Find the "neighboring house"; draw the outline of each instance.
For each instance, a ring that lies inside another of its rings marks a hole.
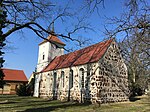
[[[3,68],[2,70],[5,76],[4,79],[6,82],[5,86],[4,84],[4,89],[2,90],[0,87],[0,93],[1,95],[3,91],[3,95],[4,94],[16,94],[16,89],[21,85],[29,83],[28,82],[27,78],[23,71],[24,70],[19,70],[7,69]]]
[[[74,100],[80,102],[84,102],[89,101],[93,103],[119,102],[128,100],[129,89],[128,88],[128,79],[127,68],[121,55],[117,45],[114,39],[112,39],[92,45],[87,47],[67,54],[63,54],[65,44],[59,40],[56,36],[49,36],[47,39],[50,41],[45,41],[39,44],[39,54],[38,58],[37,73],[35,74],[35,78],[34,97],[41,97],[53,99],[66,100]]]

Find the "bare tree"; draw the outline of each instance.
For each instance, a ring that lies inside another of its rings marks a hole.
[[[136,88],[140,88],[143,92],[147,87],[148,79],[150,76],[149,72],[150,70],[149,68],[150,64],[149,60],[150,60],[149,54],[150,50],[149,48],[150,48],[148,44],[146,44],[142,41],[141,40],[141,34],[139,38],[137,35],[137,33],[136,32],[136,36],[132,37],[129,38],[124,40],[124,41],[120,43],[120,48],[122,49],[122,53],[123,55],[125,60],[128,67],[129,81],[129,85],[131,86],[131,90]],[[148,40],[148,36],[145,36],[145,34],[143,39],[146,40],[144,41]]]
[[[61,37],[66,40],[69,40],[77,42],[80,46],[85,43],[84,39],[82,42],[79,38],[72,37],[73,34],[80,30],[91,29],[88,24],[86,20],[86,17],[78,17],[81,10],[75,11],[71,9],[70,5],[72,1],[60,6],[48,0],[15,0],[1,0],[0,3],[0,65],[1,63],[0,68],[3,67],[2,65],[4,62],[3,56],[4,52],[2,52],[2,48],[6,45],[4,42],[8,36],[19,31],[23,31],[24,28],[28,29],[32,31],[39,37],[48,41],[46,37],[50,34],[52,35]],[[68,21],[73,26],[68,29],[66,29],[66,33],[58,32],[54,32],[52,28],[55,22],[59,21],[63,23],[67,21],[68,24]],[[4,75],[5,74],[0,74],[1,78],[0,79],[3,79]],[[70,22],[71,20],[75,20],[74,24]]]
[[[75,29],[70,30],[66,35],[61,33],[59,33],[59,34],[55,32],[55,35],[51,30],[50,32],[50,28],[55,21],[60,20],[63,22],[64,22],[66,18],[73,18],[75,15],[75,13],[71,11],[70,10],[69,3],[63,8],[57,7],[56,5],[49,1],[45,0],[41,0],[33,1],[35,0],[29,1],[24,1],[10,2],[3,0],[2,0],[0,4],[1,4],[1,8],[6,11],[8,16],[6,22],[5,20],[6,30],[2,36],[2,38],[5,38],[11,34],[19,30],[22,30],[23,28],[27,28],[31,30],[35,33],[40,37],[44,39],[46,39],[44,35],[46,33],[59,36],[76,41],[78,41],[72,38],[71,39],[71,34],[72,34],[81,29],[84,29],[89,27],[84,24],[83,23],[84,19],[79,19],[77,23],[74,28]]]
[[[117,37],[121,35],[123,37],[119,37],[121,38],[120,47],[122,51],[123,56],[128,67],[129,79],[131,90],[132,92],[132,90],[138,92],[134,89],[140,89],[144,91],[146,88],[147,83],[148,79],[150,76],[149,72],[150,70],[150,61],[149,63],[150,57],[150,41],[149,37],[150,33],[150,14],[149,16],[150,11],[149,4],[144,0],[128,0],[128,2],[124,5],[126,5],[128,9],[127,11],[123,13],[121,17],[107,18],[109,21],[109,23],[115,25],[115,28],[110,30],[106,27],[105,26],[106,31],[105,33],[107,34],[109,38],[113,37]]]

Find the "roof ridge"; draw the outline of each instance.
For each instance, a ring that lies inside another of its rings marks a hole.
[[[57,36],[58,35],[52,35],[50,34],[49,36],[40,43],[38,44],[40,45],[44,43],[49,41],[55,43],[62,44],[60,45],[65,45],[65,43],[60,40]]]
[[[113,39],[109,39],[101,42],[99,42],[95,44],[93,44],[89,46],[87,46],[83,48],[70,52],[66,54],[64,54],[60,56],[55,56],[58,57],[59,57],[70,54],[71,53],[73,53],[84,49],[89,48],[93,46],[97,46],[96,45],[101,43],[105,43],[110,40],[114,40]]]
[[[91,57],[89,61],[90,62],[93,56],[93,55],[97,49],[96,48],[94,52],[93,52]],[[102,49],[106,43],[105,41],[105,43],[101,49],[102,52]],[[97,45],[96,47],[98,47]],[[100,44],[100,43],[99,42],[99,44]]]
[[[78,50],[81,50],[85,48],[91,47],[92,46],[96,46],[97,44],[104,43],[107,41],[111,40],[113,39],[110,39],[103,41],[93,44],[89,46],[84,47],[84,48]],[[78,51],[77,49],[76,51]]]
[[[100,50],[100,52],[104,49],[106,44],[111,40],[113,40],[113,39],[109,39],[109,40],[104,41],[104,44]],[[92,58],[93,56],[93,54],[91,58],[89,61],[91,61]],[[97,49],[95,49],[95,52]],[[103,54],[104,55],[105,53]],[[98,47],[98,46],[97,46]],[[94,54],[94,53],[93,53]]]
[[[8,70],[13,70],[20,71],[24,71],[21,69],[22,70],[18,69],[14,69],[4,68],[0,68],[0,69],[5,70],[3,69]]]

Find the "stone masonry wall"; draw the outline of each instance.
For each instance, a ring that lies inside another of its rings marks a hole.
[[[54,79],[53,78],[54,72],[58,73],[57,74],[57,77],[56,82],[57,82],[55,90],[56,96],[57,94],[57,99],[62,100],[68,100],[69,84],[69,73],[71,68],[73,71],[73,86],[70,90],[70,100],[74,100],[80,102],[82,102],[80,101],[85,99],[83,98],[89,99],[90,95],[89,93],[90,85],[90,80],[88,83],[87,78],[87,65],[81,65],[83,66],[78,66],[70,68],[59,69],[59,70],[54,71],[50,71],[42,73],[41,77],[40,86],[40,97],[52,99],[54,98],[53,86],[54,82],[53,84]],[[84,88],[81,88],[80,85],[81,82],[80,81],[81,75],[79,70],[81,69],[79,68],[83,68],[84,70]],[[64,88],[62,85],[61,72],[64,71]],[[82,90],[82,95],[81,93]]]
[[[92,100],[90,100],[94,103],[101,103],[114,102],[118,102],[127,101],[128,99],[128,93],[129,95],[128,86],[128,79],[127,68],[123,61],[123,60],[116,45],[114,41],[109,48],[106,53],[103,57],[99,62],[99,70],[96,72],[100,72],[94,74],[91,79],[91,89],[94,88],[96,88],[91,91],[94,91],[95,94],[92,94]]]

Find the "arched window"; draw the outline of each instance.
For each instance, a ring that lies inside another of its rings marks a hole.
[[[63,89],[64,85],[64,71],[61,71],[61,86]]]
[[[70,70],[69,79],[69,88],[70,90],[73,86],[73,70]]]
[[[80,88],[84,88],[84,79],[85,81],[84,76],[84,69],[82,67],[79,71],[79,86]]]
[[[53,90],[55,90],[57,86],[56,85],[57,74],[58,73],[54,72],[53,77]]]

